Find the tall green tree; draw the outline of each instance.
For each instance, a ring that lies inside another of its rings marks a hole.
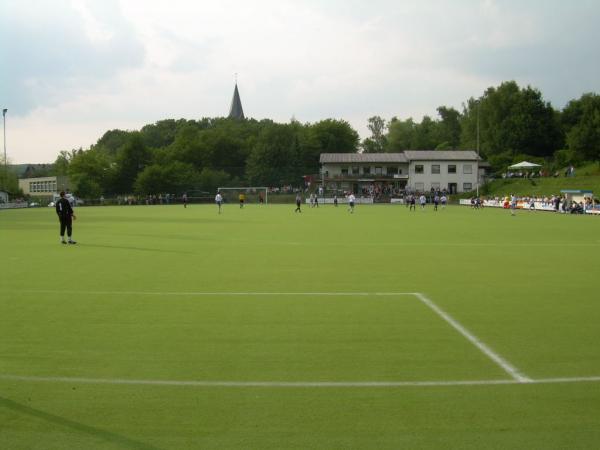
[[[114,177],[113,181],[114,185],[115,193],[122,194],[132,193],[134,190],[134,183],[138,175],[145,167],[151,163],[152,153],[145,145],[140,132],[133,132],[125,144],[118,150],[113,173]]]
[[[86,151],[81,149],[72,153],[69,161],[68,170],[69,179],[74,184],[70,188],[79,196],[85,198],[97,198],[99,194],[112,192],[111,161],[110,155],[100,148],[93,148]]]
[[[562,116],[562,120],[563,128],[566,134],[566,140],[567,146],[570,151],[575,153],[579,159],[591,161],[600,161],[600,95],[588,93],[576,100],[569,102],[563,111]]]
[[[363,140],[361,145],[364,153],[380,153],[385,152],[387,145],[386,127],[387,128],[385,120],[379,116],[373,116],[368,119],[367,127],[371,133],[371,136]]]
[[[528,87],[522,89],[513,81],[503,83],[498,87],[491,87],[487,89],[482,97],[478,99],[470,98],[464,108],[462,120],[461,148],[473,149],[476,147],[477,120],[479,116],[480,146],[483,155],[489,157],[508,151],[514,155],[523,154],[538,156],[550,156],[558,148],[562,147],[562,136],[556,112],[549,103],[544,101],[539,90]]]
[[[451,107],[441,106],[436,109],[440,118],[438,122],[437,136],[436,137],[437,142],[436,149],[449,150],[458,149],[460,145],[461,130],[460,115],[459,111]]]
[[[250,183],[256,185],[277,186],[287,184],[299,184],[302,174],[302,166],[297,143],[297,137],[291,125],[274,124],[262,131],[247,161],[247,176]]]
[[[405,150],[415,149],[417,130],[417,125],[411,117],[405,120],[392,119],[388,127],[388,134],[387,138],[388,144],[388,151],[393,152],[401,152]]]

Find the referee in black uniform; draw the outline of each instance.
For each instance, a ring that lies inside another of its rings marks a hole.
[[[56,203],[55,207],[60,223],[60,236],[62,244],[67,244],[64,238],[65,230],[66,228],[68,239],[68,244],[77,244],[72,238],[72,220],[76,218],[70,203],[65,197],[65,192],[61,190],[60,195],[60,199]]]

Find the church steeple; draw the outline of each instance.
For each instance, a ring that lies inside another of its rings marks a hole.
[[[237,85],[237,73],[236,75],[236,82],[232,101],[228,117],[235,119],[243,119],[245,118],[244,114]]]

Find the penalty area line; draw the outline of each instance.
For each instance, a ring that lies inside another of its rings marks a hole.
[[[8,381],[58,383],[124,385],[150,386],[200,387],[213,388],[223,387],[242,388],[371,388],[434,387],[473,386],[512,385],[537,384],[555,384],[600,382],[600,376],[586,377],[530,379],[526,384],[514,379],[498,380],[413,381],[364,381],[360,382],[344,381],[288,381],[242,381],[160,380],[91,378],[79,377],[20,376],[16,375],[0,375],[0,380]]]
[[[526,376],[504,358],[495,352],[478,338],[426,296],[421,293],[415,293],[415,296],[423,303],[436,313],[440,317],[450,325],[500,367],[517,382],[522,383],[528,383],[534,381]]]

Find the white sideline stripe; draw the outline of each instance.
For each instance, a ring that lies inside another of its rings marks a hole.
[[[522,373],[505,359],[491,349],[463,326],[439,307],[422,293],[415,293],[415,296],[449,324],[499,366],[516,381],[522,383],[526,383],[534,381]]]
[[[19,293],[74,294],[75,295],[85,294],[96,295],[138,295],[171,296],[404,296],[417,295],[417,293],[411,292],[192,292],[187,292],[183,291],[179,292],[143,291],[75,291],[53,290],[16,290],[12,292]]]
[[[510,385],[523,385],[521,381],[512,379],[502,380],[466,380],[444,381],[376,381],[354,382],[348,381],[330,382],[324,381],[318,382],[296,381],[205,381],[163,380],[117,379],[73,377],[44,377],[9,375],[0,375],[0,380],[11,381],[91,384],[128,385],[174,386],[185,387],[239,387],[290,388],[381,388],[404,387],[440,387],[463,386]],[[596,382],[600,382],[600,375],[591,377],[553,378],[530,380],[526,384],[550,384]]]

